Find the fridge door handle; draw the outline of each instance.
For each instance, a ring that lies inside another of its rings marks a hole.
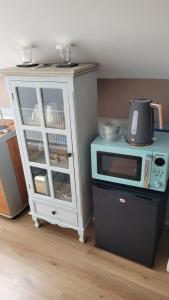
[[[120,203],[124,204],[128,201],[126,199],[122,198],[120,198],[119,201]]]

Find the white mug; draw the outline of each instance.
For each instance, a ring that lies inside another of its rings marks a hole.
[[[55,105],[52,103],[46,106],[46,119],[47,123],[55,123],[56,119],[56,105]]]

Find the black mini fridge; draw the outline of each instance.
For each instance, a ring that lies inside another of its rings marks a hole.
[[[110,251],[121,256],[135,261],[150,267],[153,265],[156,251],[164,222],[166,204],[168,193],[168,187],[164,193],[137,188],[115,184],[95,180],[93,183],[94,217],[95,221],[96,239],[96,246],[103,249]]]

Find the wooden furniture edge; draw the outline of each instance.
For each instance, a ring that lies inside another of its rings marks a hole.
[[[54,77],[55,76],[64,76],[73,77],[78,76],[85,73],[91,72],[98,69],[98,64],[96,63],[89,63],[87,64],[78,64],[80,65],[75,67],[69,68],[58,68],[54,66],[52,66],[41,68],[20,68],[14,67],[3,69],[0,70],[0,75],[5,76],[46,76],[46,75]]]
[[[1,213],[6,215],[8,216],[12,215],[11,214],[9,207],[7,203],[7,201],[4,190],[2,181],[0,179],[0,215]]]
[[[7,140],[7,143],[11,159],[13,167],[15,173],[16,179],[20,193],[21,200],[24,206],[28,201],[28,198],[26,186],[23,170],[21,161],[19,149],[17,139],[17,137],[15,136]]]

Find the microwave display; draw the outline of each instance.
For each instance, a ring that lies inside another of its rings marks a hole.
[[[102,152],[98,151],[100,152],[97,152],[97,170],[98,174],[100,174],[108,176],[122,178],[131,180],[140,181],[141,179],[142,158],[137,156],[123,155],[122,154]]]

